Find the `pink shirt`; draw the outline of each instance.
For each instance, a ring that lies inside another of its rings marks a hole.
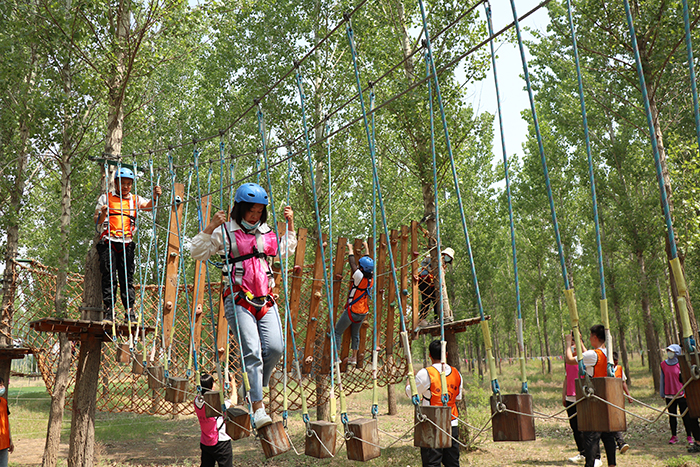
[[[226,441],[231,439],[226,432],[225,423],[222,417],[206,417],[205,412],[205,405],[204,400],[201,396],[197,396],[194,401],[195,411],[200,424],[201,433],[200,442],[206,446],[214,446],[221,441]]]
[[[680,391],[683,385],[680,381],[680,367],[678,363],[674,365],[668,365],[665,361],[661,361],[661,367],[663,372],[664,382],[664,386],[663,390],[666,397],[672,398]],[[678,396],[684,396],[683,392]]]

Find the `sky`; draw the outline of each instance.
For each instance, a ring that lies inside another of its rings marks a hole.
[[[506,150],[509,158],[515,153],[519,159],[523,154],[522,147],[527,138],[527,122],[521,118],[521,110],[530,109],[529,99],[525,86],[519,49],[517,44],[505,43],[500,36],[495,43],[497,58],[496,62],[503,115]],[[502,155],[495,89],[492,69],[490,68],[486,79],[470,85],[467,99],[478,113],[486,111],[494,115],[494,138],[493,147],[495,163],[502,163]],[[491,0],[493,28],[496,32],[514,20],[509,0]],[[546,9],[542,8],[520,23],[521,32],[524,40],[532,39],[526,28],[545,31],[549,21]],[[537,0],[516,0],[517,16],[522,16],[541,2]],[[479,8],[480,18],[486,19],[484,8]],[[526,48],[526,59],[530,59]]]

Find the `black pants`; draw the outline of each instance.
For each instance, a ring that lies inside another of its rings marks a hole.
[[[616,465],[616,437],[614,432],[584,432],[585,448],[585,459],[586,457],[585,467],[594,467],[594,463],[597,455],[600,459],[599,448],[599,444],[602,439],[605,448],[607,460],[607,466]]]
[[[134,262],[135,243],[131,242],[127,244],[103,240],[98,243],[96,247],[99,256],[100,264],[103,304],[106,309],[112,310],[113,306],[113,299],[117,294],[117,286],[119,286],[121,299],[123,305],[125,309],[132,309],[135,301],[135,292],[133,281],[135,267]]]
[[[685,397],[679,397],[671,403],[672,398],[665,398],[669,414],[678,415],[676,414],[685,412],[687,408],[687,402]],[[696,440],[700,436],[697,419],[692,419],[687,412],[682,418],[687,437],[688,436],[693,436]],[[677,417],[673,416],[669,416],[669,423],[672,436],[677,436]]]
[[[225,441],[219,441],[215,446],[207,446],[200,443],[201,453],[201,467],[214,467],[217,462],[219,467],[232,467],[232,451],[231,440],[227,440]]]
[[[421,448],[421,458],[423,467],[438,467],[442,464],[446,467],[459,467],[459,446],[456,441],[459,435],[459,426],[452,426],[452,444],[450,448],[439,449]]]
[[[429,320],[430,309],[433,307],[435,318],[439,320],[439,309],[436,297],[436,291],[433,283],[426,280],[418,280],[418,286],[421,296],[420,316],[424,319]]]
[[[584,440],[583,433],[578,430],[578,424],[576,415],[577,411],[574,402],[566,401],[566,407],[567,413],[570,418],[569,423],[572,430],[577,449],[580,455],[585,456],[585,445]]]

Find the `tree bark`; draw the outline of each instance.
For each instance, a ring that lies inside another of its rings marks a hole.
[[[641,297],[641,303],[645,325],[645,335],[647,343],[648,357],[648,361],[653,378],[655,391],[658,391],[660,386],[660,359],[658,351],[659,345],[658,336],[654,327],[654,323],[651,311],[651,305],[648,290],[649,285],[646,270],[646,266],[644,257],[642,251],[637,251],[636,254],[639,267],[639,281]]]
[[[71,349],[71,343],[64,332],[58,335],[59,341],[59,351],[58,366],[52,394],[44,453],[42,460],[42,467],[56,467],[59,448],[66,395],[70,376],[70,365],[72,360]]]
[[[537,333],[540,349],[540,357],[542,368],[542,374],[546,373],[545,372],[545,363],[543,358],[541,358],[544,354],[544,350],[542,337],[542,333],[540,328],[539,311],[539,300],[535,299],[535,315],[536,321]]]

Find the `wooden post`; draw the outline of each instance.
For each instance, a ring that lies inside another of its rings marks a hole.
[[[415,408],[414,415],[414,423],[417,424],[414,430],[414,446],[419,447],[425,447],[435,449],[441,449],[451,447],[452,443],[451,434],[451,408],[448,406],[420,406]],[[427,420],[422,419],[423,415]]]
[[[102,349],[102,341],[95,336],[87,333],[81,336],[81,341],[73,402],[72,421],[68,459],[68,467],[92,467],[94,463],[95,440],[94,435],[94,427],[96,400]]]
[[[346,301],[340,295],[342,287],[342,275],[345,263],[344,261],[347,248],[347,238],[339,237],[337,245],[333,273],[333,313],[334,319],[333,323],[335,324],[340,316],[340,312],[344,309]],[[331,342],[329,334],[324,341],[323,356],[319,371],[323,374],[329,374],[330,370]],[[334,328],[329,325],[329,333],[334,333]]]
[[[205,416],[210,418],[222,416],[221,407],[222,396],[221,391],[207,391],[202,395],[204,402]]]
[[[179,225],[182,227],[183,202],[177,202],[178,196],[180,200],[184,200],[184,184],[175,183],[173,188],[176,201],[171,208],[171,213],[170,222],[171,228],[169,233],[166,254],[166,271],[164,297],[163,319],[164,349],[168,349],[171,343],[173,328],[173,320],[176,304],[175,302],[177,293],[177,279],[180,261],[180,238],[178,234],[176,226]]]
[[[314,268],[314,280],[311,291],[311,296],[304,353],[304,361],[302,367],[302,373],[306,374],[310,373],[311,369],[312,363],[305,360],[311,355],[313,358],[316,336],[316,330],[318,322],[318,314],[323,294],[324,279],[323,264],[323,258],[321,252],[321,244],[317,244]],[[325,242],[327,238],[326,234],[323,234],[322,241]]]
[[[188,380],[186,378],[172,377],[167,377],[167,385],[165,395],[165,399],[175,405],[181,403],[185,402],[186,392],[186,388]]]
[[[347,440],[347,456],[349,460],[367,461],[381,456],[379,445],[378,428],[377,419],[370,419],[362,418],[348,423],[348,429],[354,436]]]
[[[577,404],[577,414],[579,430],[583,432],[611,432],[626,431],[626,419],[623,411],[590,396]],[[624,408],[625,396],[622,387],[622,382],[621,378],[605,377],[591,378],[595,395],[618,407]],[[584,380],[576,379],[576,400],[581,399],[584,395],[582,388]]]
[[[128,343],[121,343],[116,345],[116,362],[120,364],[125,364],[130,362],[131,357],[130,352],[130,348]]]
[[[412,258],[411,262],[412,286],[411,290],[412,302],[412,330],[416,329],[420,320],[420,295],[418,286],[418,282],[415,278],[419,275],[419,266],[418,259],[419,255],[418,244],[418,221],[411,221],[411,252]]]
[[[385,343],[386,355],[388,356],[393,354],[395,323],[395,313],[397,301],[397,293],[392,272],[386,277],[389,282],[389,292],[388,299],[389,305],[387,309],[386,332],[381,334],[385,334]],[[398,244],[399,232],[396,230],[392,230],[390,234],[390,239],[394,262],[395,266],[398,262]]]
[[[191,307],[192,316],[195,316],[194,325],[194,338],[193,347],[196,355],[199,357],[202,333],[203,308],[206,278],[206,262],[199,261],[195,261],[195,270],[192,302]],[[210,195],[201,198],[202,214],[202,220],[205,227],[210,219]]]
[[[297,231],[297,245],[295,255],[295,261],[293,271],[290,276],[291,277],[290,288],[290,316],[293,326],[290,326],[288,331],[287,342],[292,343],[291,337],[294,330],[294,326],[296,326],[300,304],[304,262],[307,239],[307,228],[299,228]],[[287,348],[289,362],[294,361],[294,350],[290,344]]]
[[[283,424],[280,420],[257,430],[260,436],[262,447],[265,455],[267,459],[282,454],[291,450],[291,446],[285,432]]]
[[[386,270],[387,244],[387,239],[385,234],[381,234],[377,251],[378,257],[375,261],[375,275],[374,273],[375,283],[374,292],[376,295],[377,306],[376,317],[375,315],[377,330],[382,329],[382,318],[385,298],[387,279],[385,274]],[[378,341],[377,345],[381,347],[381,341]]]
[[[228,416],[228,420],[226,420],[226,432],[234,441],[251,435],[251,428],[250,415],[244,407],[240,406],[236,406],[227,408]]]
[[[154,390],[159,389],[164,386],[164,368],[161,364],[157,366],[151,366],[147,367],[148,383],[149,389]]]
[[[688,415],[693,418],[697,418],[700,417],[700,380],[693,379],[685,355],[678,356],[679,362],[679,366],[681,370],[681,375],[684,382],[690,381],[685,390],[685,397],[687,401],[688,411]]]
[[[337,428],[335,423],[324,421],[311,421],[310,428],[313,433],[309,436],[307,433],[305,444],[305,455],[321,459],[333,457],[335,453],[337,434]]]
[[[492,421],[492,429],[493,441],[532,441],[536,439],[534,417],[533,419],[532,395],[528,394],[512,394],[508,395],[501,395],[501,401],[507,409],[514,411],[509,413],[505,411],[498,412],[497,404],[498,400],[497,396],[492,395],[490,398],[491,412],[493,416]]]
[[[217,319],[216,336],[216,347],[217,351],[225,350],[228,341],[229,335],[228,323],[225,315],[225,311],[223,293],[226,287],[223,281],[219,296],[219,307]]]

